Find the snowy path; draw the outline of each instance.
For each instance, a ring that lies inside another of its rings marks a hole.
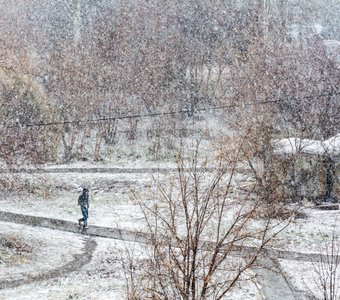
[[[62,230],[70,232],[79,233],[79,228],[77,223],[63,220],[19,214],[10,212],[0,211],[0,220],[10,222],[35,226],[40,226],[53,229]],[[130,230],[108,227],[98,226],[92,225],[87,231],[87,235],[95,237],[100,237],[134,242],[147,243],[148,241],[148,234]],[[313,262],[327,259],[327,256],[314,253],[304,253],[274,249],[265,249],[263,256],[273,259],[281,259],[297,261],[302,261]],[[242,246],[242,251],[246,255],[253,253],[257,250],[255,247],[250,247]],[[241,249],[235,248],[235,252],[239,253]]]
[[[129,173],[162,173],[166,174],[170,172],[176,172],[177,168],[168,167],[164,168],[165,167],[157,168],[142,168],[138,167],[134,168],[102,167],[104,168],[98,167],[93,167],[83,168],[85,167],[77,168],[79,167],[74,168],[70,168],[60,167],[60,168],[28,169],[20,169],[15,171],[15,173],[37,173],[41,174],[48,173],[109,173],[114,174]]]
[[[296,300],[301,299],[290,282],[282,272],[280,268],[279,264],[277,260],[265,257],[262,257],[257,261],[256,266],[252,268],[256,275],[256,280],[260,286],[260,290],[264,299],[273,300]]]
[[[131,168],[121,167],[51,167],[49,168],[23,169],[14,170],[10,172],[19,173],[39,174],[62,173],[98,173],[121,174],[150,174],[157,173],[166,174],[174,172],[178,172],[178,167],[135,167]],[[197,171],[213,172],[217,170],[216,168],[198,168]],[[243,168],[236,168],[235,171],[243,174],[246,170]],[[0,173],[6,173],[6,170],[0,170]]]
[[[264,299],[277,300],[283,299],[288,300],[300,299],[290,283],[280,270],[278,259],[292,260],[297,261],[315,261],[320,259],[320,255],[308,253],[302,253],[279,250],[271,249],[267,249],[258,262],[254,269],[258,283],[261,287],[261,291]],[[60,276],[64,274],[77,270],[90,261],[96,245],[95,241],[89,237],[83,251],[83,255],[74,255],[74,259],[67,264],[56,269],[50,271],[43,275],[32,276],[24,280],[4,281],[0,282],[0,289],[7,288],[29,283],[35,281],[39,281]],[[79,233],[78,224],[68,221],[49,218],[39,217],[0,211],[0,221],[22,224],[33,226],[38,226],[75,233]],[[88,230],[86,236],[100,237],[140,243],[148,243],[148,235],[144,233],[116,228],[97,226],[91,226]],[[257,249],[249,247],[234,250],[236,255],[248,255],[253,253]]]

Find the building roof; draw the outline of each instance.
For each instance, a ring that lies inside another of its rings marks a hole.
[[[282,155],[287,154],[306,153],[314,155],[331,156],[336,156],[340,154],[340,133],[328,139],[323,141],[307,139],[293,138],[289,138],[272,140],[272,144],[274,148],[274,153]]]

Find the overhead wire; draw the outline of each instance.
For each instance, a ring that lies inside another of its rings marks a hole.
[[[114,116],[92,119],[79,120],[63,121],[41,122],[35,123],[23,124],[19,124],[8,126],[6,128],[11,128],[19,126],[24,127],[35,127],[52,126],[74,124],[79,124],[96,123],[110,121],[125,119],[148,118],[166,116],[185,114],[191,114],[195,112],[213,111],[220,110],[227,110],[242,107],[249,107],[259,105],[271,104],[275,104],[284,102],[288,102],[299,99],[308,99],[310,100],[322,97],[340,95],[340,90],[335,92],[331,92],[314,95],[299,97],[283,98],[275,100],[260,101],[252,103],[230,104],[230,105],[206,107],[189,109],[175,111],[159,112],[147,113],[118,115]]]

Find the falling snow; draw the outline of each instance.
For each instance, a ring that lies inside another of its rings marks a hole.
[[[340,154],[340,2],[332,0],[256,0],[252,1],[196,0],[171,1],[153,0],[24,0],[0,2],[0,299],[289,299],[321,299],[324,291],[329,299],[339,299],[336,288],[340,281],[339,244]],[[78,220],[83,215],[76,201],[84,187],[90,190],[88,231],[78,230]],[[332,281],[322,284],[329,266]]]

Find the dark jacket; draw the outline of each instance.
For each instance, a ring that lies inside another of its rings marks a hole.
[[[89,205],[89,196],[88,192],[84,191],[86,192],[82,191],[84,192],[79,196],[78,201],[78,205],[82,206],[83,207],[87,207],[88,209]]]

